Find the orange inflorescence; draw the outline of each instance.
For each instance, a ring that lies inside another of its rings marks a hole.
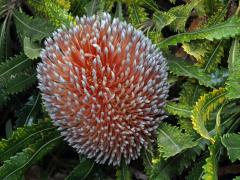
[[[167,76],[167,69],[165,60],[162,55],[151,41],[140,32],[125,22],[121,22],[117,19],[112,20],[109,14],[104,13],[100,16],[83,17],[82,19],[76,18],[77,25],[73,25],[68,29],[64,26],[53,33],[53,39],[49,38],[45,41],[46,48],[41,52],[42,62],[38,64],[37,72],[38,70],[39,87],[42,93],[44,104],[54,123],[59,129],[67,141],[71,145],[81,154],[86,154],[88,158],[95,157],[96,162],[103,163],[108,162],[108,164],[119,165],[122,158],[128,163],[138,157],[143,146],[145,149],[152,140],[160,121],[164,117],[162,108],[165,102],[168,93]]]

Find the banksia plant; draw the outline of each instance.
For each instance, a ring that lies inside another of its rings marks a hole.
[[[122,180],[141,179],[158,180],[187,179],[191,180],[198,179],[240,179],[239,161],[240,157],[240,110],[239,105],[240,73],[240,0],[225,1],[173,0],[162,1],[152,0],[33,0],[20,1],[14,0],[0,0],[0,139],[0,166],[0,180],[37,179],[44,177],[48,179],[64,179],[68,180],[79,179],[113,179]]]
[[[110,14],[104,13],[99,16],[84,17],[80,19],[76,18],[76,25],[72,25],[69,29],[64,26],[53,33],[53,38],[48,38],[45,42],[45,47],[40,54],[42,61],[37,67],[38,74],[39,86],[45,106],[54,124],[58,127],[65,139],[72,146],[81,154],[85,154],[89,158],[94,157],[96,162],[118,165],[124,157],[126,164],[139,157],[142,147],[147,148],[149,144],[153,139],[160,122],[164,117],[163,107],[168,94],[167,73],[167,68],[165,60],[161,53],[142,32],[137,30],[129,24],[125,22],[120,22],[118,18],[111,19]]]

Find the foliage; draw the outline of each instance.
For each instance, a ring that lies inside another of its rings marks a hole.
[[[159,149],[158,147],[158,149],[162,157],[166,159],[170,157],[174,156],[182,151],[186,149],[191,148],[197,145],[197,143],[195,142],[193,142],[193,140],[191,136],[185,133],[182,133],[181,130],[173,126],[168,125],[164,123],[165,124],[161,124],[158,130],[158,136],[157,141]]]
[[[79,163],[73,170],[69,175],[70,176],[66,177],[66,180],[81,179],[86,179],[89,174],[93,169],[94,167],[94,163],[86,159],[81,159]]]
[[[226,98],[225,97],[226,93],[224,89],[216,89],[211,92],[200,97],[195,106],[194,107],[192,114],[192,118],[193,128],[203,137],[214,142],[214,139],[210,136],[208,131],[205,126],[205,125],[210,118],[211,113],[220,105],[224,102]]]
[[[198,179],[230,179],[236,175],[235,179],[239,179],[240,171],[234,172],[234,166],[239,166],[240,154],[240,112],[239,108],[240,88],[240,51],[239,47],[240,23],[238,1],[214,0],[188,0],[184,1],[176,0],[161,1],[153,0],[38,0],[14,1],[0,0],[0,131],[0,179],[29,179],[29,174],[37,174],[39,179],[53,179],[61,173],[66,180],[83,179],[117,179],[121,180],[140,179],[160,180],[181,179],[193,180]],[[170,88],[169,97],[164,110],[168,116],[159,126],[153,139],[154,144],[142,149],[140,158],[127,165],[122,161],[120,167],[111,167],[107,165],[99,165],[92,160],[77,154],[71,147],[62,141],[59,133],[49,120],[49,116],[42,106],[41,95],[37,87],[36,76],[36,64],[41,61],[40,56],[41,49],[44,45],[44,41],[48,37],[63,24],[67,27],[75,24],[75,16],[99,14],[106,11],[113,16],[130,23],[150,38],[163,53],[166,58],[169,69],[169,82]],[[220,171],[226,167],[229,171]],[[39,169],[39,173],[35,172],[34,168]]]
[[[175,45],[178,43],[188,42],[192,40],[201,39],[206,39],[211,41],[216,40],[224,39],[237,36],[240,32],[240,22],[239,18],[234,16],[224,22],[220,23],[192,32],[180,33],[171,37],[167,38],[158,44],[159,48],[163,48],[170,45]]]
[[[240,54],[239,39],[237,38],[234,40],[233,40],[231,48],[229,54],[228,63],[229,71],[229,75],[228,79],[226,83],[227,83],[228,97],[231,99],[235,99],[240,97],[238,90],[240,88],[239,81],[240,73],[239,75],[240,59],[239,61]]]
[[[235,133],[228,133],[223,136],[222,141],[223,145],[227,148],[228,152],[228,155],[231,161],[233,162],[237,160],[237,159],[240,160],[240,143],[239,138],[240,140],[240,135]]]

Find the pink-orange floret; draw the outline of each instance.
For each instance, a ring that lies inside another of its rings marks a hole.
[[[39,87],[41,91],[44,104],[54,123],[60,130],[66,141],[80,153],[85,155],[89,158],[95,157],[96,162],[118,165],[123,157],[127,163],[139,157],[142,146],[146,148],[153,139],[160,121],[164,118],[164,114],[163,107],[168,94],[167,73],[167,69],[165,60],[160,51],[151,42],[151,41],[140,32],[125,22],[121,22],[116,18],[112,20],[109,14],[104,13],[99,16],[76,18],[77,25],[73,25],[68,29],[64,26],[53,33],[53,38],[48,38],[45,42],[45,48],[41,53],[42,62],[39,63],[37,69],[38,73]]]

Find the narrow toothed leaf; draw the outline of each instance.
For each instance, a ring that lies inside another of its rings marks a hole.
[[[17,31],[19,35],[22,39],[22,41],[24,37],[28,37],[32,39],[33,41],[37,40],[40,41],[44,38],[50,36],[50,35],[54,29],[54,27],[52,24],[45,20],[38,17],[35,17],[33,18],[27,15],[23,12],[14,11],[14,13],[13,14],[17,30]]]
[[[10,76],[22,72],[26,69],[30,68],[32,64],[28,57],[23,54],[21,54],[11,58],[0,64],[0,80],[2,81],[6,81],[4,80],[9,79]]]
[[[51,122],[49,121],[42,121],[41,123],[35,124],[31,126],[27,126],[20,128],[19,128],[13,132],[13,134],[6,140],[7,139],[2,139],[0,142],[0,162],[4,162],[3,161],[8,159],[12,156],[13,156],[22,149],[26,148],[29,145],[35,142],[36,139],[41,138],[42,134],[46,134],[49,132],[53,132],[55,128],[53,127]]]
[[[158,129],[158,136],[157,140],[159,148],[159,152],[160,152],[162,157],[163,157],[166,159],[170,157],[174,156],[179,153],[186,149],[191,148],[197,145],[197,143],[193,141],[192,137],[189,134],[181,132],[181,130],[176,127],[165,124],[167,123],[162,123]]]
[[[240,98],[239,87],[240,89],[240,83],[239,85],[240,79],[240,70],[239,72],[240,64],[240,52],[239,48],[240,48],[239,42],[239,38],[235,38],[237,39],[233,40],[231,48],[229,54],[228,62],[229,72],[229,76],[226,83],[227,85],[227,89],[228,93],[227,95],[229,99],[235,99]]]
[[[225,134],[222,138],[222,141],[223,145],[227,148],[228,152],[228,155],[231,161],[233,162],[237,160],[240,160],[240,135],[235,133],[229,133]]]
[[[193,127],[202,137],[214,142],[214,140],[210,135],[206,127],[205,126],[206,123],[209,119],[210,113],[212,112],[223,103],[226,99],[226,95],[227,93],[225,89],[221,88],[220,89],[216,89],[211,92],[207,93],[200,97],[198,101],[196,103],[192,112],[192,121]]]
[[[234,37],[240,34],[240,20],[239,18],[234,16],[223,22],[204,28],[200,29],[196,31],[191,32],[181,33],[178,34],[165,39],[158,44],[158,46],[162,48],[172,45],[177,45],[177,43],[190,42],[191,40],[200,39],[206,39],[212,41],[216,39],[218,40],[226,38]]]

